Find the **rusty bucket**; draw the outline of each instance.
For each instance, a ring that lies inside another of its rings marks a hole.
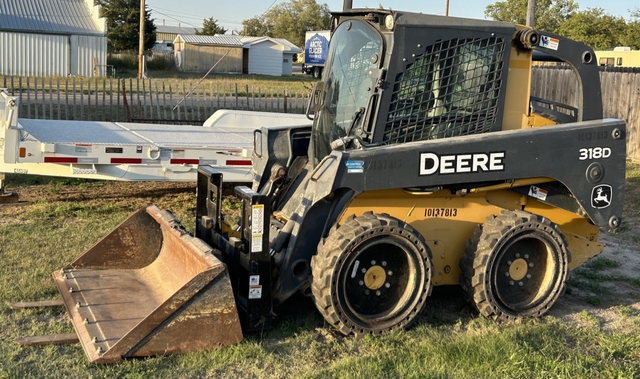
[[[226,266],[212,254],[212,248],[202,241],[189,235],[171,213],[151,206],[133,214],[109,234],[67,266],[53,274],[55,280],[84,351],[91,362],[113,362],[123,358],[188,353],[237,343],[242,340],[242,332]]]

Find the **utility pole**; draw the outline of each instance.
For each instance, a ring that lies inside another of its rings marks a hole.
[[[527,14],[526,17],[526,25],[535,28],[535,16],[536,4],[536,0],[528,0]]]
[[[142,79],[144,72],[143,68],[144,64],[144,34],[145,12],[145,0],[140,0],[140,25],[139,48],[139,60],[138,79]]]
[[[446,0],[445,15],[445,16],[449,16],[449,0]]]

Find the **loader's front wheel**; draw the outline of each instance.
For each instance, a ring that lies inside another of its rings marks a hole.
[[[484,225],[478,226],[465,247],[465,255],[460,259],[461,275],[460,281],[468,299],[482,315],[496,321],[505,321],[520,318],[539,317],[546,313],[555,303],[565,289],[570,259],[567,243],[558,226],[543,217],[523,211],[511,211],[503,210],[499,216],[488,216]]]
[[[423,308],[432,288],[431,278],[433,271],[430,251],[422,236],[409,225],[388,215],[368,213],[358,217],[351,217],[338,227],[334,227],[320,244],[317,255],[311,260],[313,279],[312,290],[316,305],[326,320],[345,335],[383,334],[393,329],[405,327],[412,323]]]

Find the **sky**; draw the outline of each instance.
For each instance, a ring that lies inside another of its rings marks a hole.
[[[227,29],[229,34],[233,30],[241,30],[243,20],[264,14],[271,6],[288,0],[185,0],[181,1],[171,0],[146,0],[146,5],[151,11],[156,25],[169,25],[174,26],[201,27],[203,20],[212,17],[218,20],[218,24]],[[386,8],[408,11],[444,15],[445,11],[446,0],[353,0],[353,8],[362,8],[366,7],[377,8],[379,4]],[[484,19],[484,11],[487,5],[493,4],[499,0],[449,0],[449,16]],[[579,5],[581,10],[598,7],[603,9],[607,13],[629,19],[629,10],[639,6],[630,1],[611,0],[606,2],[595,0],[575,0]],[[317,0],[318,3],[326,3],[331,10],[342,10],[343,0]]]

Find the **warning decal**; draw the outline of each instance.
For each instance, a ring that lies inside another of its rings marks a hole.
[[[548,193],[548,191],[542,188],[535,186],[532,185],[529,190],[529,191],[528,195],[534,198],[544,201],[546,200]]]
[[[252,253],[258,252],[262,252],[262,240],[264,232],[263,230],[264,218],[264,204],[256,204],[252,206],[251,229],[252,233],[251,250]]]
[[[559,44],[559,39],[543,35],[540,36],[540,41],[539,46],[545,48],[552,50],[558,50]]]
[[[251,299],[260,299],[262,296],[262,286],[260,285],[256,285],[258,286],[251,286],[249,287],[249,291],[248,298]]]

